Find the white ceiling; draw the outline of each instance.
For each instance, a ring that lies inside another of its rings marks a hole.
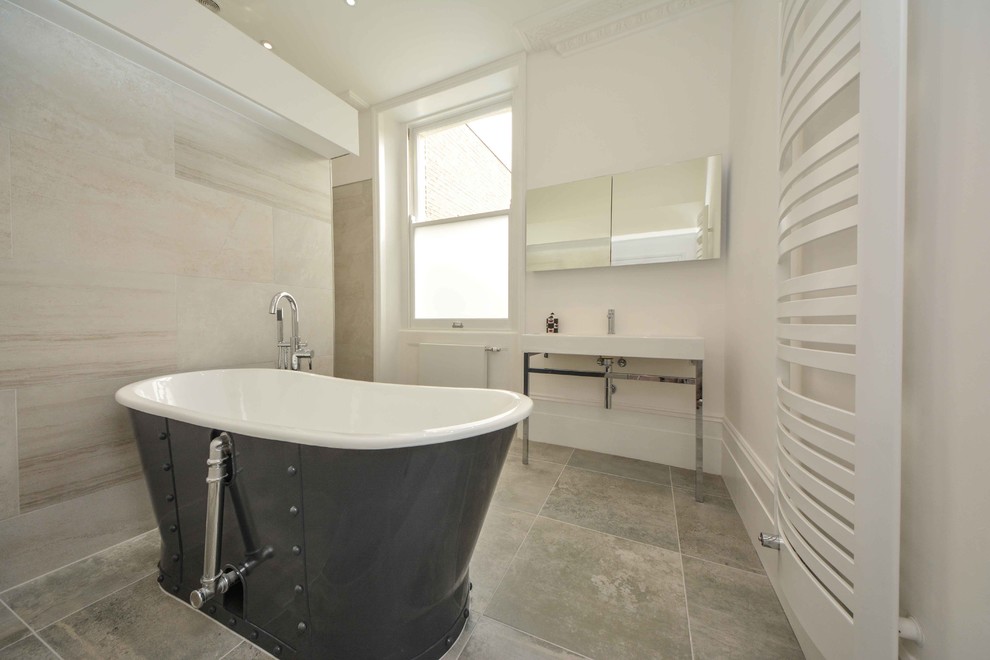
[[[514,28],[515,24],[542,12],[567,4],[570,0],[356,0],[356,6],[350,7],[342,0],[216,0],[222,7],[221,16],[256,40],[269,40],[274,46],[275,53],[313,79],[335,93],[351,91],[369,104],[380,102],[523,50],[524,45]]]

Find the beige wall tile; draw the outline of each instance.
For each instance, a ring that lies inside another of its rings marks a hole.
[[[14,131],[11,142],[13,226],[17,239],[16,258],[136,270],[270,282],[273,275],[272,209],[250,200],[161,174],[137,169],[107,158],[63,148],[52,142]]]
[[[333,264],[333,229],[331,223],[326,220],[313,218],[279,209],[274,209],[274,240],[275,280],[280,283],[327,289],[333,288],[334,269]]]
[[[127,410],[113,400],[116,390],[137,379],[137,375],[126,378],[28,387],[18,390],[18,435],[20,503],[22,513],[141,477],[141,468]]]
[[[334,279],[336,303],[335,308],[335,375],[347,378],[373,381],[373,338],[374,334],[373,273],[372,188],[371,181],[362,181],[334,188]]]
[[[16,394],[15,390],[0,390],[0,521],[18,514],[19,509],[18,486],[18,458],[17,435]]]
[[[4,1],[0,6],[0,104],[0,122],[10,128],[50,138],[62,144],[109,156],[134,166],[169,173],[173,168],[172,95],[165,81],[151,72],[11,4]]]
[[[175,171],[177,176],[262,201],[273,206],[329,220],[331,214],[330,169],[329,161],[186,89],[176,86],[174,90],[175,104]]]
[[[109,271],[24,263],[17,261],[0,261],[0,342],[5,348],[0,354],[0,388],[111,377],[139,376],[150,372],[166,373],[174,369],[176,361],[175,276],[116,271]]]
[[[332,355],[333,321],[333,295],[329,290],[290,286],[180,277],[177,285],[179,370],[231,367],[247,364],[263,363],[274,364],[276,358],[275,337],[275,317],[268,312],[271,298],[280,290],[287,290],[296,298],[300,311],[300,334],[319,357]],[[288,335],[290,322],[287,314],[284,325]]]
[[[11,183],[9,131],[0,126],[0,258],[9,257],[12,249],[11,232],[11,204],[10,191]]]
[[[3,560],[0,564],[0,592],[8,588],[150,530],[155,524],[146,487],[143,480],[136,480],[9,519],[0,521],[0,538],[2,542]]]

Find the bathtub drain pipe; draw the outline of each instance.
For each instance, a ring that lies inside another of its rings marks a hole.
[[[190,595],[190,603],[198,609],[206,602],[218,594],[226,593],[240,578],[240,573],[236,570],[221,571],[220,562],[221,529],[223,518],[224,494],[225,483],[228,478],[228,467],[232,450],[231,437],[226,433],[222,433],[211,441],[209,457],[207,461],[208,469],[207,482],[208,486],[203,571],[200,589],[194,590]]]

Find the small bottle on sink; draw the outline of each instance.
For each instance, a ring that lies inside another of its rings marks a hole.
[[[555,317],[554,313],[551,313],[549,317],[547,317],[546,322],[546,333],[559,333],[559,318]]]

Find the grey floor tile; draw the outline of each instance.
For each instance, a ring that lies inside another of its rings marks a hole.
[[[799,659],[804,657],[768,579],[764,576],[684,556],[685,580],[695,657],[699,659],[712,658],[741,660],[770,658],[781,659]]]
[[[730,495],[722,477],[718,475],[708,473],[704,473],[703,486],[702,490],[703,494],[707,494],[729,498]],[[671,469],[671,483],[676,488],[680,488],[690,490],[693,494],[695,487],[695,471],[672,466]]]
[[[154,530],[7,591],[1,596],[14,611],[36,630],[43,628],[57,620],[93,603],[142,577],[155,572],[160,546],[158,531]]]
[[[461,655],[464,649],[472,636],[475,629],[482,618],[481,614],[472,609],[470,616],[457,639],[447,652],[439,660],[457,660]]]
[[[243,640],[207,617],[161,591],[154,576],[150,576],[40,631],[39,635],[64,658],[164,658],[179,659],[220,658]]]
[[[477,627],[459,658],[463,660],[568,660],[575,659],[580,660],[581,656],[490,619],[484,617]]]
[[[575,450],[570,447],[548,443],[539,442],[530,440],[530,460],[539,460],[556,463],[566,464]],[[522,452],[522,441],[518,436],[514,438],[509,451],[509,460],[521,460]]]
[[[247,641],[244,641],[231,651],[227,655],[223,656],[223,660],[265,660],[275,657]]]
[[[683,554],[763,574],[763,568],[739,516],[731,500],[725,498],[710,496],[702,503],[695,502],[692,492],[675,488],[674,494],[681,550]]]
[[[567,467],[559,478],[540,515],[629,539],[659,546],[669,550],[678,551],[678,539],[671,487]]]
[[[30,634],[30,630],[6,607],[0,603],[0,649],[10,645],[20,640]]]
[[[586,656],[614,660],[652,658],[691,658],[691,653],[680,557],[673,552],[539,517],[531,530],[488,608],[486,616]]]
[[[493,504],[532,513],[538,513],[564,466],[560,464],[531,460],[530,464],[524,465],[517,461],[506,460],[493,499]]]
[[[483,613],[517,551],[523,542],[535,518],[535,514],[512,510],[493,505],[489,510],[471,561],[470,576],[473,587],[471,594],[471,609]]]
[[[670,469],[667,465],[579,449],[574,451],[568,464],[570,466],[665,485],[670,485]]]
[[[36,637],[32,635],[6,648],[0,649],[0,656],[6,660],[42,660],[57,659],[57,656]]]

